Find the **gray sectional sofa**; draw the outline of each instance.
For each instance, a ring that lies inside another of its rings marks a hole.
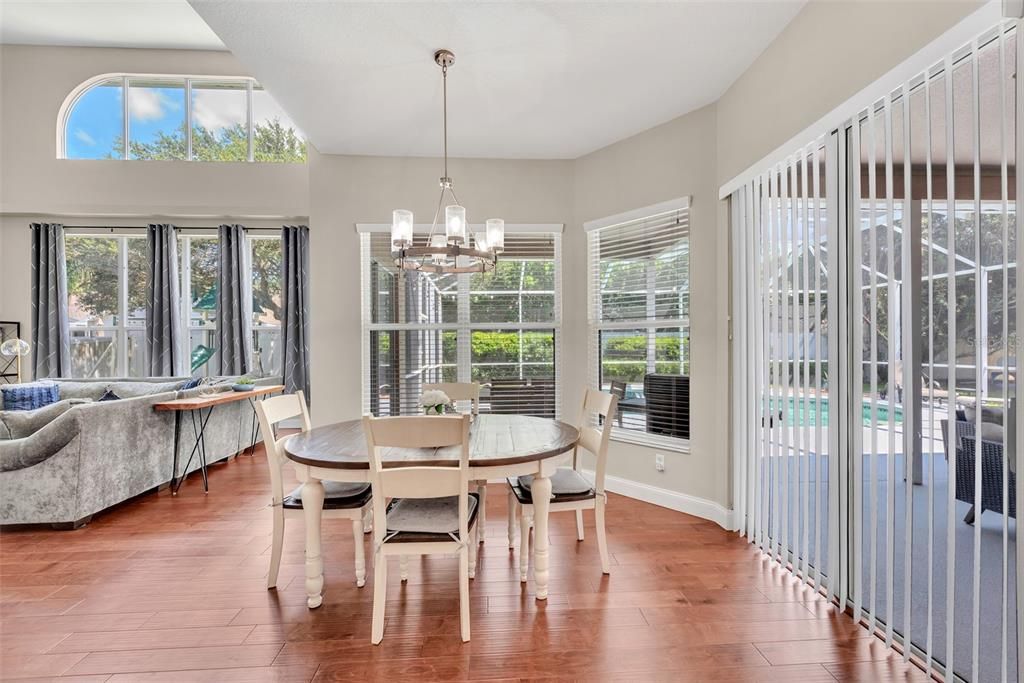
[[[154,403],[197,395],[199,389],[177,390],[187,378],[139,378],[91,380],[57,380],[61,402],[35,411],[3,411],[0,405],[0,524],[46,523],[74,527],[87,523],[93,514],[170,482],[174,457],[174,413],[153,411]],[[205,431],[207,461],[213,463],[233,456],[252,444],[252,410],[247,400],[214,407]],[[179,475],[195,441],[189,413],[182,415]],[[112,401],[98,401],[109,389],[121,399]],[[230,378],[222,378],[216,389],[230,391]],[[257,384],[279,384],[280,378],[257,379]],[[199,458],[193,458],[189,471],[199,469]]]

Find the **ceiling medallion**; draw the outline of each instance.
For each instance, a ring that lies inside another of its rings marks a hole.
[[[391,233],[392,253],[396,266],[404,270],[440,273],[462,273],[485,272],[493,269],[504,246],[504,221],[500,219],[487,219],[484,231],[470,234],[465,207],[460,204],[453,188],[453,182],[448,173],[447,118],[447,70],[454,62],[454,53],[442,48],[434,54],[434,60],[442,69],[443,101],[444,174],[440,179],[441,193],[429,233],[419,246],[415,245],[413,212],[402,209],[394,209]],[[442,207],[444,207],[444,233],[436,232]],[[444,205],[446,194],[450,196],[453,203]]]

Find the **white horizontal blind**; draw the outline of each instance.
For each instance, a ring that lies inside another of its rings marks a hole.
[[[559,403],[558,352],[561,313],[560,308],[559,235],[548,233],[509,234],[496,268],[492,272],[454,275],[398,271],[391,257],[390,237],[387,233],[371,232],[361,234],[363,271],[364,412],[380,415],[410,415],[421,411],[418,405],[424,383],[479,381],[483,386],[480,411],[556,417]]]
[[[622,394],[614,434],[654,443],[680,444],[689,439],[689,299],[689,208],[678,208],[588,231],[592,384],[606,391],[614,389]]]

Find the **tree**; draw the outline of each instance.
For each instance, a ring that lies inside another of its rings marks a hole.
[[[306,145],[293,128],[285,126],[276,118],[269,121],[255,124],[253,134],[253,159],[258,162],[303,163],[306,159]],[[198,125],[192,128],[192,147],[193,159],[200,161],[246,161],[248,156],[248,140],[245,128],[241,123],[214,131]],[[155,138],[149,142],[130,140],[129,150],[131,158],[143,160],[187,160],[187,123],[183,122],[173,134],[158,130]],[[112,158],[119,158],[124,140],[119,136],[113,143]]]
[[[120,240],[103,237],[69,236],[65,242],[68,289],[69,296],[75,298],[75,302],[80,309],[93,316],[106,318],[119,313],[118,252]],[[146,240],[142,238],[131,238],[127,240],[128,292],[128,312],[145,308],[147,283],[149,277]]]
[[[258,239],[252,241],[252,261],[251,265],[252,277],[253,311],[259,316],[271,316],[277,320],[281,320],[281,271],[282,245],[280,240]]]

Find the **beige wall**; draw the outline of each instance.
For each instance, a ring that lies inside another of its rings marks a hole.
[[[983,0],[826,1],[811,0],[718,101],[718,182],[724,184],[909,57],[983,4]]]
[[[312,418],[316,424],[358,417],[361,413],[361,318],[359,240],[354,226],[358,223],[390,223],[393,208],[412,209],[418,223],[429,222],[436,208],[442,164],[438,159],[337,156],[313,154],[310,159],[311,321]],[[498,216],[511,223],[572,223],[572,161],[476,160],[453,159],[448,165],[460,200],[466,205],[470,223]],[[565,310],[584,305],[585,301],[564,301]],[[567,265],[564,278],[582,277],[582,271],[572,272]],[[569,372],[565,376],[567,384],[583,381]],[[573,349],[563,344],[563,352]]]
[[[691,452],[679,453],[665,451],[666,471],[654,470],[654,449],[623,443],[611,444],[608,474],[726,505],[728,496],[727,445],[728,371],[726,320],[728,284],[725,235],[717,228],[716,133],[715,106],[709,106],[576,160],[574,201],[577,221],[566,241],[566,253],[580,253],[579,263],[566,264],[566,271],[578,274],[565,280],[566,295],[586,301],[584,222],[684,196],[691,195]],[[586,328],[585,306],[579,310],[579,327]],[[583,355],[581,373],[586,373],[586,359]],[[566,386],[567,397],[573,387]]]
[[[0,47],[0,319],[22,321],[24,335],[29,335],[29,222],[51,220],[78,225],[117,225],[119,217],[135,217],[127,222],[136,225],[155,219],[167,219],[183,225],[191,220],[203,225],[217,224],[218,219],[243,220],[253,226],[259,218],[269,220],[263,225],[280,225],[281,219],[308,216],[308,166],[301,164],[275,164],[58,160],[55,136],[59,110],[66,96],[83,81],[99,74],[117,72],[236,76],[249,74],[229,52],[6,46]]]
[[[0,132],[4,141],[0,153],[0,213],[105,214],[244,216],[303,216],[307,214],[308,179],[305,165],[228,163],[91,161],[57,159],[56,130],[59,109],[66,96],[82,81],[102,73],[123,72],[205,75],[247,75],[243,67],[227,52],[4,46],[0,50]]]

